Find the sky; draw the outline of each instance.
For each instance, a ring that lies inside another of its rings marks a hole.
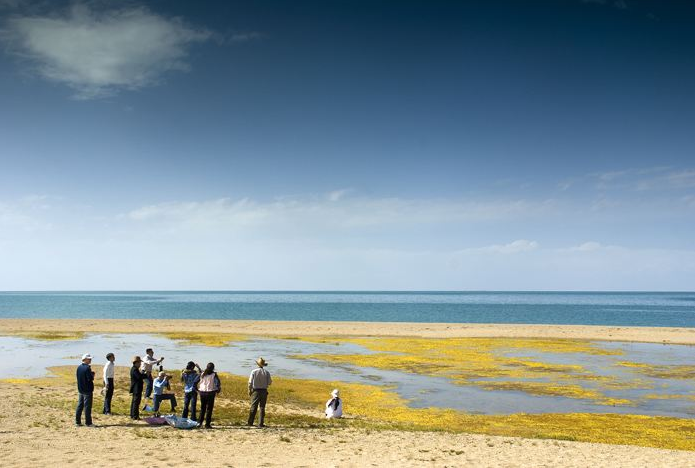
[[[385,1],[49,1],[0,0],[0,290],[692,290],[695,283],[695,27],[695,4],[688,1],[611,0]]]

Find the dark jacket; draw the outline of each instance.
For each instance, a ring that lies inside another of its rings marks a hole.
[[[77,385],[79,393],[86,394],[93,393],[94,389],[94,382],[93,384],[94,377],[90,365],[83,363],[78,366],[76,373]]]
[[[145,377],[145,375],[141,373],[139,367],[133,366],[130,371],[130,377],[131,383],[129,392],[132,394],[141,394],[143,390],[143,384]]]

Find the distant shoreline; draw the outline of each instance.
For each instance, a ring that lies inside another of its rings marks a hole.
[[[673,327],[602,326],[598,325],[510,324],[445,323],[306,321],[216,320],[194,319],[32,319],[0,318],[0,334],[14,334],[52,332],[119,333],[222,333],[261,336],[290,337],[309,336],[389,336],[435,338],[528,338],[593,340],[695,345],[695,328]]]

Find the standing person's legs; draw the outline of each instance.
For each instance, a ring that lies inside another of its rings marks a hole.
[[[148,372],[145,377],[147,381],[146,389],[145,394],[145,398],[150,398],[153,388],[153,377],[151,372]]]
[[[259,403],[260,408],[259,419],[259,427],[264,427],[265,409],[267,400],[268,392],[269,391],[265,390],[260,391],[259,389],[260,394]]]
[[[189,413],[189,406],[191,402],[193,392],[185,392],[184,395],[184,400],[182,416],[183,418],[187,418]],[[193,412],[193,415],[191,419],[195,419],[195,415]]]
[[[114,382],[113,378],[108,378],[107,381],[106,393],[105,394],[103,412],[105,414],[111,414],[111,402],[114,390]]]
[[[191,411],[191,419],[196,421],[196,413],[197,393],[196,391],[186,392],[184,398],[184,407],[182,415],[183,418],[187,418],[189,413],[189,406]]]
[[[208,403],[208,397],[207,399],[208,392],[201,392],[200,395],[201,406],[198,421],[199,426],[202,426],[205,413],[207,409]]]
[[[132,397],[131,406],[130,417],[134,419],[138,419],[139,418],[139,414],[140,406],[142,396],[141,389],[140,392],[133,393]]]
[[[79,394],[78,399],[78,403],[76,409],[75,420],[75,424],[80,425],[81,425],[81,418],[83,410],[84,410],[85,402],[84,394],[80,393]]]
[[[93,393],[89,393],[84,395],[84,405],[85,419],[85,423],[88,427],[92,425],[92,414],[91,416],[93,397]]]
[[[205,415],[206,422],[205,427],[210,429],[211,425],[212,414],[214,406],[214,402],[216,393],[212,392],[208,397],[209,400],[206,409]],[[202,414],[202,409],[201,411],[201,416]]]
[[[250,411],[248,421],[248,425],[253,425],[257,410],[258,406],[260,402],[259,392],[258,390],[254,390],[251,396],[251,400]]]

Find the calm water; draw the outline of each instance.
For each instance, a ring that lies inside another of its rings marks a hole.
[[[0,318],[135,318],[303,320],[320,321],[366,321],[476,323],[534,323],[645,326],[695,327],[695,292],[651,293],[519,292],[196,292],[120,292],[20,293],[0,292]]]

